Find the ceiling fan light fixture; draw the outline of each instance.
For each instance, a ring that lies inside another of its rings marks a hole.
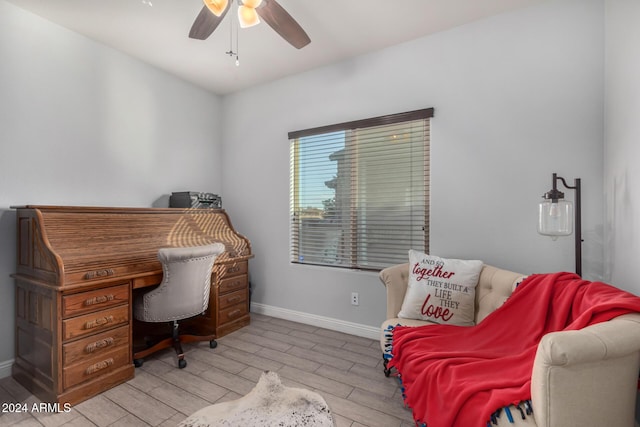
[[[202,0],[205,5],[215,16],[220,17],[226,9],[228,5],[228,0]]]
[[[246,28],[254,26],[260,23],[260,20],[256,11],[254,8],[246,6],[247,5],[243,5],[238,7],[238,16],[241,28]]]

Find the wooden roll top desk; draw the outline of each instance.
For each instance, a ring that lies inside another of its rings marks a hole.
[[[162,279],[162,267],[157,258],[158,248],[196,246],[219,242],[225,244],[225,252],[217,258],[213,268],[209,308],[204,315],[190,322],[188,326],[201,335],[221,336],[249,324],[248,259],[252,257],[250,241],[235,231],[225,211],[220,209],[67,207],[62,206],[17,206],[17,272],[13,275],[16,283],[16,351],[13,373],[14,378],[43,401],[75,404],[134,377],[132,298],[141,288],[158,285]]]

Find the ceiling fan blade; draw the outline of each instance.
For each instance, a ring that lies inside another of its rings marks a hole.
[[[208,38],[222,21],[229,9],[229,4],[221,15],[220,17],[214,15],[205,5],[196,18],[189,33],[189,37],[195,39],[204,40]]]
[[[311,42],[310,38],[302,28],[288,12],[274,0],[263,0],[262,4],[256,9],[259,16],[283,38],[292,45],[298,49],[300,49]]]

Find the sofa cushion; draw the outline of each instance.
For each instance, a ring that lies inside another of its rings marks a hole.
[[[448,259],[425,254],[414,250],[409,250],[409,275],[408,286],[398,318],[426,320],[442,324],[447,324],[463,326],[474,326],[475,302],[475,291],[483,264],[480,260],[470,260]]]
[[[524,280],[526,276],[508,270],[500,269],[490,265],[485,265],[481,272],[479,282],[476,288],[476,302],[475,315],[476,324],[480,323],[485,317],[498,308],[506,301],[518,284]]]

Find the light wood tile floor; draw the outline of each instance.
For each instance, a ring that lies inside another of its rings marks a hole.
[[[188,366],[183,370],[178,369],[173,350],[168,349],[145,361],[144,365],[136,370],[135,378],[73,407],[68,413],[0,413],[0,426],[40,427],[73,426],[175,426],[188,415],[205,406],[241,397],[253,388],[264,370],[276,371],[285,385],[310,389],[322,395],[332,409],[339,427],[408,427],[414,425],[410,410],[404,408],[396,378],[384,378],[379,342],[364,338],[252,313],[251,325],[219,339],[217,349],[210,349],[207,343],[184,345]],[[23,402],[30,408],[39,401],[10,377],[0,380],[0,402]]]

